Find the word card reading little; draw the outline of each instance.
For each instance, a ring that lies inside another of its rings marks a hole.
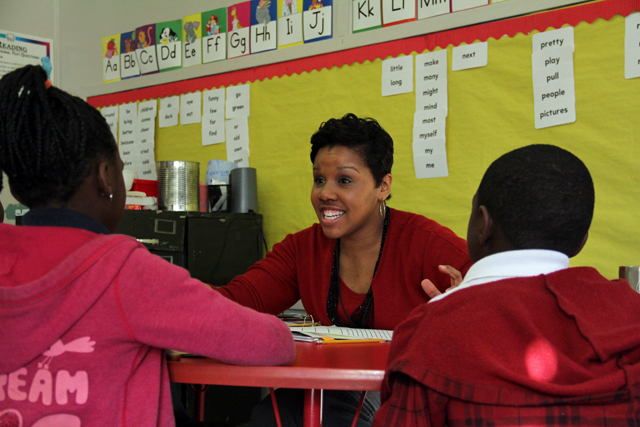
[[[382,61],[382,96],[390,96],[405,93],[409,93],[413,91],[413,56],[411,55],[401,57],[388,59]]]

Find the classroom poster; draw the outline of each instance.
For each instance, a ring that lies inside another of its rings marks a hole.
[[[451,8],[452,12],[456,12],[473,8],[489,5],[489,0],[451,0],[452,3]]]
[[[251,13],[251,1],[247,1],[242,3],[238,3],[227,8],[228,12],[227,20],[228,26],[227,58],[233,58],[250,54],[250,35]]]
[[[251,36],[250,49],[252,54],[277,49],[277,5],[271,3],[271,0],[251,0]]]
[[[332,27],[333,23],[332,18],[332,0],[303,0],[304,5],[303,20],[303,34],[305,43],[329,39],[332,37]]]
[[[49,39],[32,36],[9,31],[0,30],[0,78],[5,74],[29,64],[36,65],[41,65],[45,70],[48,76],[49,80],[54,81],[52,72],[53,56],[53,41]]]
[[[140,69],[142,75],[158,73],[158,64],[156,50],[156,41],[155,24],[149,24],[139,27],[135,30],[136,36],[135,42],[136,52]]]
[[[182,55],[181,51],[182,41],[182,19],[163,22],[156,24],[156,42],[159,70],[162,72],[181,68],[182,64]]]
[[[120,80],[120,35],[107,36],[102,39],[103,77],[103,83],[115,82]]]
[[[353,16],[352,29],[353,33],[372,30],[375,29],[382,28],[382,7],[381,0],[352,0],[352,18]]]
[[[201,13],[185,16],[182,20],[182,28],[183,32],[182,37],[183,48],[182,51],[183,55],[182,62],[182,67],[189,67],[202,64],[202,45],[201,40],[202,36],[201,17]]]
[[[303,43],[302,0],[276,0],[278,4],[278,48],[284,48],[302,44]]]
[[[226,59],[227,13],[226,7],[213,10],[201,13],[201,26],[203,30],[202,39],[202,62],[207,63]]]
[[[137,57],[135,50],[135,30],[127,32],[121,34],[121,41],[122,51],[120,57],[120,61],[121,79],[126,79],[140,76],[140,70]]]

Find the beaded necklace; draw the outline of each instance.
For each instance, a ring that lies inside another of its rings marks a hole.
[[[334,251],[332,268],[329,291],[327,299],[327,314],[332,323],[337,326],[347,326],[357,328],[373,328],[374,306],[373,295],[371,285],[362,304],[350,316],[346,311],[341,297],[339,275],[340,238],[338,239]],[[383,231],[378,258],[375,266],[373,276],[375,276],[381,257],[388,227],[390,214],[389,208],[385,206],[385,216],[383,224]],[[343,325],[338,318],[338,302],[339,302],[343,312],[349,321],[349,325]]]

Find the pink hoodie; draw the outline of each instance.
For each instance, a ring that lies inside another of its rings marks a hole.
[[[235,364],[260,365],[279,365],[292,363],[295,349],[289,328],[277,318],[245,308],[223,297],[189,275],[187,271],[151,254],[132,238],[119,235],[101,235],[79,229],[60,227],[18,227],[0,224],[0,300],[0,425],[31,426],[39,421],[44,425],[85,426],[174,426],[167,370],[163,349],[173,349],[202,355]]]

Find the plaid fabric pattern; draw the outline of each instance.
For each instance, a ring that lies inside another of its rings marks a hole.
[[[382,406],[376,415],[373,427],[393,426],[398,427],[442,426],[463,427],[536,426],[601,426],[624,427],[640,426],[640,386],[636,384],[631,388],[601,395],[564,398],[553,398],[526,391],[527,401],[520,405],[491,404],[474,402],[475,385],[450,380],[448,386],[455,391],[456,396],[465,396],[465,399],[450,396],[431,389],[407,375],[395,372],[390,382],[392,388],[390,398]],[[504,394],[511,394],[506,389]]]

